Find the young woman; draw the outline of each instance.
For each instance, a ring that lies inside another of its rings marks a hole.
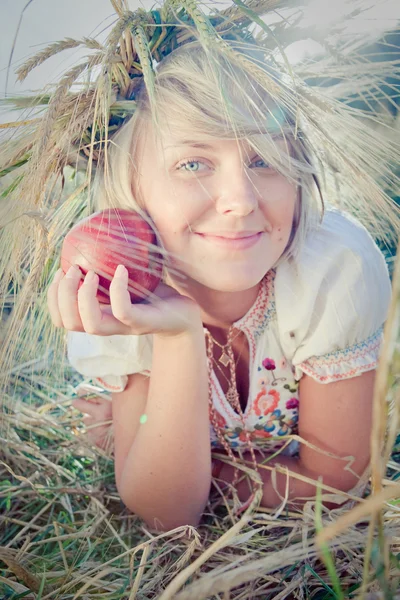
[[[316,481],[320,480],[327,490],[354,491],[368,472],[374,378],[391,289],[385,260],[367,230],[350,215],[322,203],[312,143],[287,107],[285,85],[276,76],[268,94],[255,75],[245,70],[226,55],[195,43],[178,48],[160,62],[151,94],[143,82],[138,93],[135,114],[112,140],[108,166],[96,188],[96,209],[124,207],[150,218],[167,256],[164,279],[149,302],[131,305],[127,285],[127,272],[122,264],[116,271],[110,287],[111,311],[96,300],[98,276],[90,271],[79,289],[81,271],[74,265],[65,276],[59,270],[48,291],[48,304],[53,324],[69,331],[68,357],[75,368],[111,392],[116,484],[125,505],[151,525],[166,530],[182,524],[198,524],[209,498],[212,474],[228,487],[232,482],[242,503],[250,498],[255,485],[246,480],[237,482],[234,464],[227,464],[226,456],[258,468],[262,483],[262,506],[275,507],[285,500],[300,505],[316,494]],[[94,405],[82,398],[74,404],[89,416],[91,425],[104,419],[110,406],[106,401]],[[222,451],[212,462],[212,450]],[[258,58],[246,55],[259,66]],[[278,464],[286,469],[270,470]],[[287,436],[298,433],[297,441]]]

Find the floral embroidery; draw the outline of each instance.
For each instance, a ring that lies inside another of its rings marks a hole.
[[[225,427],[222,432],[224,437],[231,447],[234,448],[246,443],[248,436],[253,445],[263,445],[263,442],[274,437],[283,437],[291,434],[297,425],[298,419],[298,415],[294,415],[289,418],[279,409],[275,409],[268,417],[264,416],[259,418],[253,429],[249,428],[245,431],[242,427],[238,425],[231,427]],[[212,439],[212,447],[218,447],[221,445],[219,439]],[[274,448],[278,446],[274,441]]]
[[[253,410],[257,416],[264,416],[274,411],[280,400],[280,395],[278,391],[272,389],[267,392],[263,390],[257,395],[255,400],[253,404]]]
[[[292,430],[298,421],[298,415],[295,415],[288,420],[285,420],[285,416],[279,408],[272,413],[270,418],[267,422],[265,426],[265,430],[271,432],[277,428],[276,435],[281,436],[288,435]]]
[[[289,409],[295,409],[299,407],[299,401],[297,398],[293,397],[294,398],[290,398],[286,403],[286,408]]]
[[[264,429],[260,429],[256,428],[251,432],[251,437],[254,438],[268,438],[272,437],[271,433],[263,428]]]
[[[259,384],[260,390],[256,396],[246,417],[246,430],[243,429],[243,424],[235,419],[229,426],[219,411],[215,411],[217,422],[222,431],[223,436],[232,448],[236,448],[247,443],[248,439],[254,446],[265,444],[268,439],[290,435],[296,427],[298,420],[297,410],[299,403],[298,399],[293,396],[287,400],[285,404],[287,412],[277,407],[281,401],[281,393],[276,389],[266,389],[265,381],[260,377]],[[221,444],[214,433],[212,437],[212,446],[218,448]],[[288,393],[293,386],[297,390],[297,385],[286,384],[284,388]],[[281,444],[274,440],[273,447],[277,449]]]
[[[281,409],[277,409],[272,412],[270,419],[269,418],[267,422],[264,427],[266,431],[272,432],[275,429],[276,425],[276,421],[282,416]]]
[[[297,381],[293,381],[293,383],[289,384],[285,384],[283,387],[288,390],[292,393],[294,393],[297,391],[299,384],[299,382]]]
[[[277,369],[276,368],[276,366],[274,360],[270,358],[265,358],[262,362],[262,366],[267,370],[269,371]]]
[[[285,421],[283,420],[279,422],[280,428],[277,432],[278,436],[284,436],[290,434],[294,429],[297,424],[298,420],[298,415],[294,415],[289,421]]]
[[[266,369],[272,376],[272,380],[271,385],[276,386],[279,381],[286,381],[286,378],[278,378],[276,377],[274,372],[276,369],[276,365],[275,361],[271,358],[266,357],[268,358],[263,359],[262,363],[262,367]],[[281,364],[283,363],[286,367],[286,361],[283,357],[280,361],[280,365]],[[261,367],[259,367],[258,370],[261,370]]]

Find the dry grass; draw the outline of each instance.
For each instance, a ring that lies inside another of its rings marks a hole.
[[[232,516],[231,505],[215,488],[199,528],[183,527],[164,534],[148,531],[141,521],[124,508],[116,491],[112,457],[86,443],[80,415],[71,405],[80,377],[66,366],[63,382],[58,381],[55,361],[48,357],[15,370],[10,380],[12,394],[6,395],[1,439],[0,486],[0,598],[96,599],[171,598],[187,599],[316,598],[358,598],[363,581],[366,596],[377,591],[377,598],[393,599],[400,583],[400,507],[399,503],[400,437],[387,464],[383,483],[385,498],[371,497],[340,516],[326,510],[319,516],[319,502],[307,504],[302,513],[290,512],[284,505],[278,512],[252,507],[239,519]],[[371,516],[382,510],[381,524],[370,533]],[[365,565],[367,548],[371,560]]]

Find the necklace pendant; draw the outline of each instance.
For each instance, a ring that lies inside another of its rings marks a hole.
[[[224,350],[223,352],[219,359],[218,359],[220,363],[222,363],[226,368],[228,364],[229,364],[231,360],[227,353]]]
[[[226,394],[226,399],[231,406],[235,409],[237,408],[238,400],[238,395],[236,390],[231,386],[228,390]]]

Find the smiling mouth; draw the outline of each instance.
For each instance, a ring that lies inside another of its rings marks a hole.
[[[228,249],[235,250],[246,249],[251,247],[258,243],[262,236],[264,232],[253,233],[244,237],[229,237],[198,233],[196,234],[202,238],[207,242],[214,244],[216,246]]]

